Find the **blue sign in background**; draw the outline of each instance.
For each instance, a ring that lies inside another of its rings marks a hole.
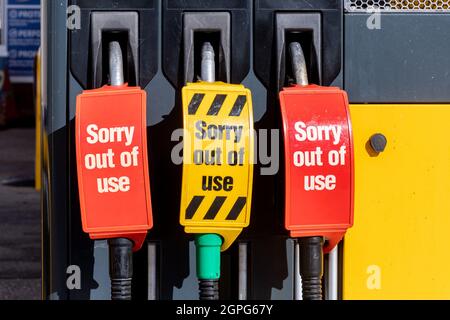
[[[40,0],[9,0],[8,3],[10,5],[34,5],[39,6],[40,4]]]
[[[9,72],[12,82],[33,82],[33,76],[34,59],[40,44],[40,0],[9,0],[7,10],[8,18],[8,42],[9,64]]]

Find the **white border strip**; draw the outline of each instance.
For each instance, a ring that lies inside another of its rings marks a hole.
[[[40,5],[7,5],[6,8],[9,9],[40,9]]]

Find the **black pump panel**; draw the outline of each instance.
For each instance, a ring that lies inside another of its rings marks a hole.
[[[198,75],[200,60],[201,56],[199,52],[204,41],[209,41],[212,45],[214,49],[216,57],[216,77],[217,81],[230,82],[230,38],[231,29],[230,14],[227,12],[189,12],[184,14],[183,28],[184,46],[184,75],[185,83],[190,82],[195,82]]]
[[[255,54],[254,58],[255,72],[258,77],[267,88],[279,89],[282,81],[284,85],[286,66],[282,64],[286,57],[285,46],[283,37],[290,38],[293,34],[288,33],[296,30],[303,33],[304,40],[312,45],[305,53],[307,60],[309,55],[314,58],[311,62],[310,75],[312,82],[326,86],[330,85],[340,74],[342,67],[342,48],[343,0],[292,0],[288,1],[270,0],[255,0]],[[308,51],[312,49],[313,55]]]
[[[139,21],[137,12],[93,12],[91,15],[91,54],[92,88],[97,88],[108,83],[106,76],[108,72],[108,43],[114,40],[119,42],[123,51],[125,81],[131,85],[136,85],[136,77],[139,73],[138,58],[138,31]]]
[[[90,89],[106,83],[107,71],[103,70],[106,63],[103,58],[106,47],[103,38],[107,40],[117,40],[121,45],[125,60],[125,77],[131,85],[135,84],[145,88],[156,74],[158,69],[158,30],[159,22],[157,0],[129,0],[125,1],[109,0],[71,0],[68,5],[77,5],[80,9],[80,29],[69,30],[69,51],[70,71],[74,77],[84,89]]]
[[[222,54],[223,58],[217,79],[223,81],[227,80],[232,83],[241,83],[250,71],[250,55],[251,1],[245,0],[163,0],[162,13],[163,27],[163,48],[162,52],[163,60],[163,72],[174,87],[182,87],[187,80],[192,81],[195,71],[190,70],[195,67],[195,62],[190,55],[192,51],[190,47],[192,31],[205,32],[221,32],[220,49],[218,54]],[[226,21],[225,15],[229,15],[229,22]],[[225,43],[228,36],[229,44]]]
[[[287,84],[287,74],[290,67],[289,43],[295,41],[300,43],[304,53],[308,71],[308,76],[310,83],[321,84],[322,47],[321,34],[321,18],[319,13],[276,13],[276,20],[277,66],[278,81],[277,81],[279,90]]]

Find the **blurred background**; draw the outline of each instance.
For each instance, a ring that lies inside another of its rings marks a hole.
[[[40,299],[41,278],[40,255],[40,205],[39,186],[34,182],[39,180],[35,175],[36,158],[38,158],[35,128],[39,126],[40,115],[36,114],[37,88],[37,56],[40,40],[40,0],[0,0],[0,300],[11,299]]]

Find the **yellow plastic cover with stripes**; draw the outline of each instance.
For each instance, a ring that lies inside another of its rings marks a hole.
[[[182,193],[180,215],[180,223],[184,226],[187,233],[203,234],[212,233],[221,235],[224,241],[222,251],[227,249],[250,222],[250,218],[253,172],[254,137],[252,100],[250,91],[241,85],[235,85],[218,82],[214,83],[199,82],[190,84],[183,88],[182,95],[183,104],[184,128],[183,170]]]

